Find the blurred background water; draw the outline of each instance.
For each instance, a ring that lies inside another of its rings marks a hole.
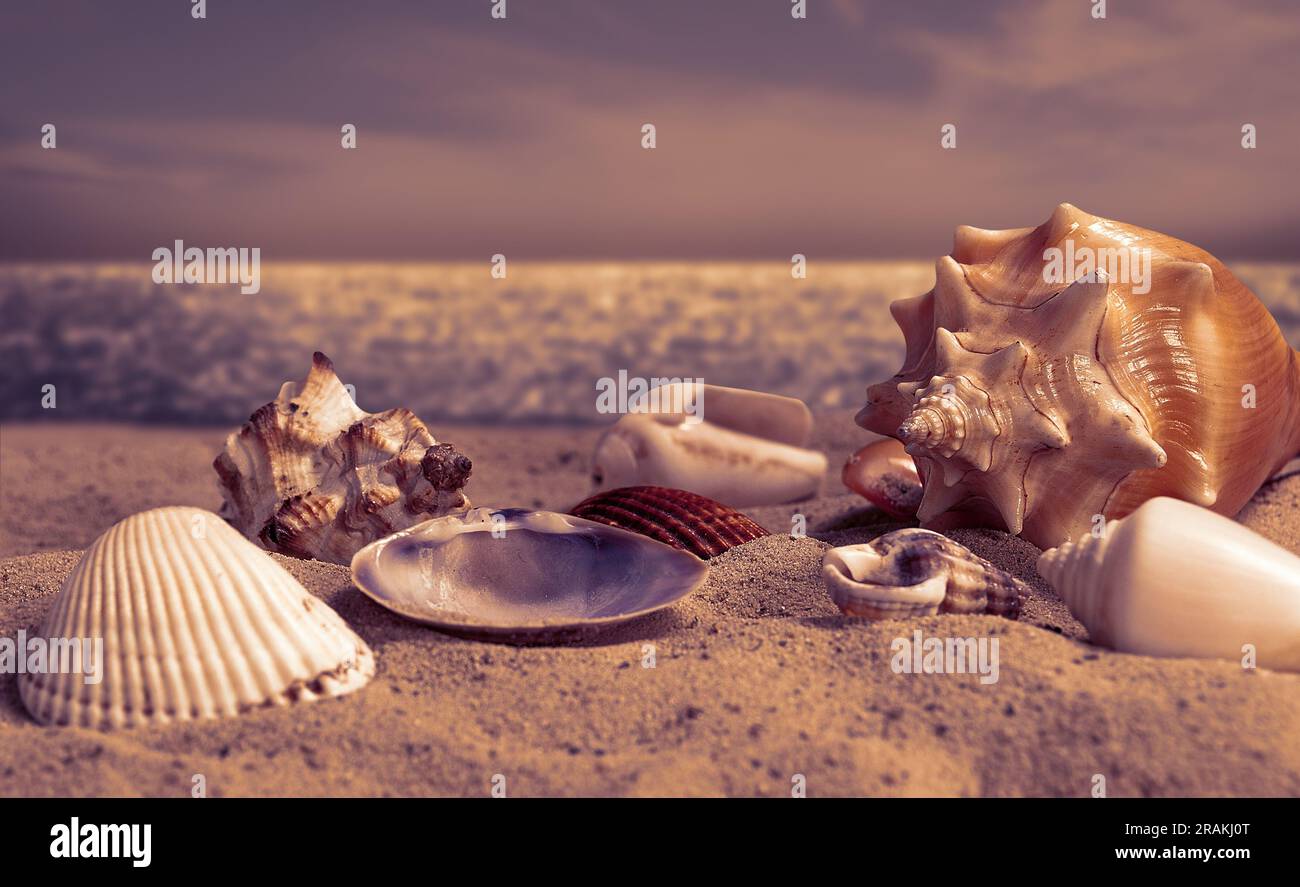
[[[902,337],[887,311],[889,301],[926,292],[934,282],[931,262],[812,263],[807,280],[792,280],[788,263],[511,263],[507,280],[492,279],[485,262],[472,264],[263,264],[261,292],[244,296],[237,285],[155,285],[149,263],[41,263],[0,265],[0,419],[103,420],[174,424],[236,424],[274,397],[283,381],[305,377],[315,349],[330,355],[343,381],[356,387],[358,405],[371,412],[406,405],[427,421],[456,420],[490,423],[593,423],[609,421],[595,411],[596,381],[605,376],[684,377],[799,396],[816,409],[857,407],[868,384],[895,373],[902,358]],[[1293,346],[1300,345],[1300,264],[1238,264],[1232,268],[1269,306]],[[42,409],[42,385],[55,385],[57,409]]]

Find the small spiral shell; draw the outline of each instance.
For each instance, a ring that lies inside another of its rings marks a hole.
[[[868,543],[829,549],[823,559],[823,579],[834,602],[845,614],[876,619],[890,619],[946,613],[986,613],[1017,619],[1029,588],[1019,580],[949,538],[929,530],[910,528],[887,533]]]

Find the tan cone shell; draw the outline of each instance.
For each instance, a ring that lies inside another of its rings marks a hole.
[[[310,595],[295,578],[216,515],[193,507],[166,507],[136,514],[116,524],[93,543],[69,576],[38,632],[41,638],[102,638],[102,680],[89,685],[81,673],[22,674],[18,683],[23,703],[40,723],[101,728],[133,727],[239,714],[250,709],[343,694],[364,686],[376,669],[371,650],[328,605]]]

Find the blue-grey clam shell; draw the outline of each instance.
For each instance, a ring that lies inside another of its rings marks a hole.
[[[361,591],[381,605],[408,618],[452,632],[503,640],[534,640],[582,633],[645,615],[673,604],[701,585],[708,574],[708,564],[693,555],[635,533],[569,515],[533,510],[479,508],[430,520],[377,541],[358,552],[351,562],[354,583]]]

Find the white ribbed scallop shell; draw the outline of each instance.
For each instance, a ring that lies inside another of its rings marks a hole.
[[[81,673],[22,674],[18,686],[25,706],[40,723],[101,728],[132,727],[239,714],[247,709],[340,695],[362,687],[375,672],[373,653],[328,605],[310,595],[295,578],[216,515],[196,508],[168,507],[138,513],[118,523],[96,540],[72,571],[39,631],[40,638],[102,638],[102,680],[91,685]]]

